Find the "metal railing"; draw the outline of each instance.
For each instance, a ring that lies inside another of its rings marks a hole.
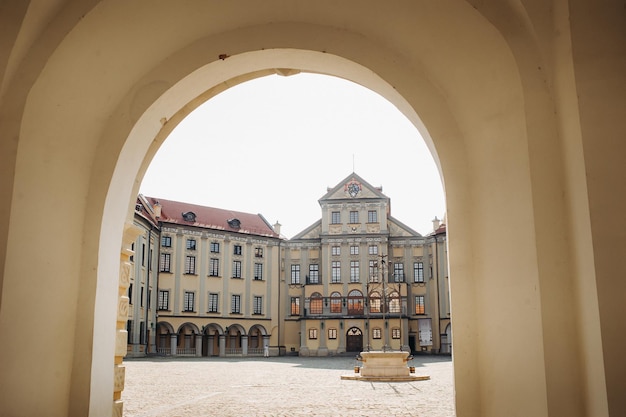
[[[177,348],[176,350],[176,354],[179,356],[195,356],[196,354],[196,348]]]

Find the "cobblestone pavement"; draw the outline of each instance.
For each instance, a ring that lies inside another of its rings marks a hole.
[[[449,357],[417,356],[410,364],[416,367],[416,375],[429,375],[431,379],[423,381],[388,383],[341,380],[341,375],[350,375],[357,363],[354,358],[342,357],[316,358],[287,357],[271,358],[180,358],[132,359],[126,360],[126,382],[122,397],[125,417],[272,416],[409,416],[454,417],[452,363]]]

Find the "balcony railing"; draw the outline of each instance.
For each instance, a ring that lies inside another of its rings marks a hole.
[[[370,299],[365,297],[361,298],[343,297],[323,297],[305,298],[304,317],[337,316],[360,316],[381,317],[385,315],[388,317],[399,317],[403,315],[411,314],[408,308],[408,298],[405,296],[397,298],[387,298],[387,307],[385,311],[384,306],[383,298],[374,298]],[[372,301],[378,302],[379,308],[372,309]]]
[[[193,348],[177,348],[176,350],[176,354],[179,356],[195,356],[196,354],[196,349],[195,347]]]

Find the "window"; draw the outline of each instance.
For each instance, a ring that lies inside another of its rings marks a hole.
[[[339,211],[334,211],[332,212],[331,213],[331,224],[340,224],[341,222],[341,216]]]
[[[239,295],[232,295],[231,298],[231,313],[236,314],[240,314],[241,312],[241,296]]]
[[[392,328],[392,339],[400,339],[401,337],[401,335],[400,328]]]
[[[380,313],[381,311],[381,294],[375,291],[371,293],[369,297],[370,299],[370,312],[373,313]]]
[[[135,248],[135,243],[133,243],[135,242],[131,243],[131,250],[134,254]],[[129,259],[130,262],[134,262],[134,255],[131,255]]]
[[[185,291],[184,294],[184,307],[183,311],[186,312],[194,312],[195,293],[190,291]]]
[[[164,247],[171,247],[172,243],[172,241],[171,236],[162,236],[161,239],[161,246]]]
[[[373,339],[381,339],[382,337],[382,332],[381,328],[373,328],[372,331],[372,335]]]
[[[340,250],[340,246],[332,246],[331,251],[331,255],[334,256],[339,256],[341,252]]]
[[[153,308],[151,306],[152,290],[150,289],[148,289],[147,302],[147,308],[149,309]]]
[[[127,323],[127,343],[129,344],[134,342],[134,334],[133,330],[134,324],[133,326],[134,321],[132,320],[128,320]]]
[[[316,292],[311,295],[310,300],[310,313],[313,314],[322,314],[323,305],[323,300],[322,295],[318,292]]]
[[[263,300],[261,296],[254,296],[253,299],[253,314],[258,315],[259,315],[263,314],[263,310],[262,306],[263,304]]]
[[[261,247],[256,247],[255,250],[255,257],[262,258],[263,256],[263,248]]]
[[[313,328],[309,329],[309,339],[317,339],[317,330],[316,328]]]
[[[171,262],[171,254],[167,253],[162,253],[160,256],[160,271],[163,272],[170,272]]]
[[[186,249],[189,250],[196,250],[196,240],[194,239],[187,239],[186,242]]]
[[[394,282],[404,282],[404,280],[403,263],[394,263],[394,272],[393,276]]]
[[[169,310],[169,291],[167,290],[159,290],[158,295],[158,310]]]
[[[140,287],[140,307],[143,307],[144,305],[144,287]]]
[[[348,314],[351,315],[359,314],[363,314],[363,310],[364,306],[362,293],[358,290],[352,290],[348,295]]]
[[[358,283],[359,281],[359,261],[350,261],[350,282],[354,283]]]
[[[314,284],[319,284],[319,265],[317,264],[310,264],[309,267],[309,282],[307,283]]]
[[[259,263],[255,263],[254,266],[254,280],[263,280],[263,264]]]
[[[329,328],[328,331],[328,338],[331,339],[337,339],[337,329],[335,328]]]
[[[217,313],[218,311],[218,307],[219,297],[217,293],[209,293],[208,300],[208,312],[213,313]]]
[[[146,343],[145,338],[146,334],[145,333],[145,322],[141,321],[140,324],[140,331],[139,329],[140,335],[140,344],[144,344]]]
[[[371,245],[368,247],[368,251],[369,255],[377,255],[378,253],[378,246],[376,245]]]
[[[133,283],[130,283],[128,290],[128,292],[129,304],[133,304]]]
[[[423,295],[419,295],[415,296],[415,314],[425,314],[425,296]]]
[[[392,313],[401,313],[401,306],[399,293],[395,291],[390,294],[389,301],[389,312]]]
[[[375,210],[369,210],[368,213],[368,223],[376,223],[378,222],[377,215],[377,211]]]
[[[353,224],[355,223],[359,223],[359,220],[358,211],[350,211],[349,214],[349,223]]]
[[[342,313],[342,297],[340,293],[338,292],[334,292],[332,293],[331,294],[331,313]]]
[[[142,266],[145,266],[146,254],[146,247],[145,243],[143,244],[142,245],[141,262]]]
[[[234,249],[233,254],[236,255],[242,255],[242,246],[240,245],[234,245],[233,248]]]
[[[241,261],[233,261],[233,268],[232,277],[235,278],[240,278],[242,277],[241,272]]]
[[[359,253],[359,246],[357,245],[353,245],[351,246],[350,247],[350,255],[358,255]]]
[[[423,262],[414,262],[414,282],[424,282]]]
[[[291,284],[300,284],[300,265],[298,264],[292,264],[291,267]]]
[[[211,258],[209,261],[209,276],[218,277],[220,273],[219,270],[219,259],[215,258]]]
[[[331,279],[332,279],[331,283],[339,283],[341,282],[340,261],[332,261],[331,265],[332,275]]]
[[[220,243],[218,242],[211,242],[210,245],[210,252],[213,253],[219,253],[220,251]]]
[[[186,256],[185,263],[185,274],[196,274],[196,257],[194,256]]]
[[[291,297],[291,315],[295,315],[296,316],[300,315],[300,298],[298,297]]]
[[[375,282],[373,283],[379,282],[378,267],[378,262],[375,260],[370,260],[369,263],[369,282]]]

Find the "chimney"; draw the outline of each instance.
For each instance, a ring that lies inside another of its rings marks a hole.
[[[159,202],[157,201],[153,206],[153,208],[155,215],[156,218],[160,218],[161,216],[161,206]]]
[[[277,221],[273,226],[273,228],[276,234],[280,235],[281,231],[281,224]]]
[[[441,224],[440,220],[436,217],[432,220],[433,226],[433,231],[435,231],[439,228]]]

